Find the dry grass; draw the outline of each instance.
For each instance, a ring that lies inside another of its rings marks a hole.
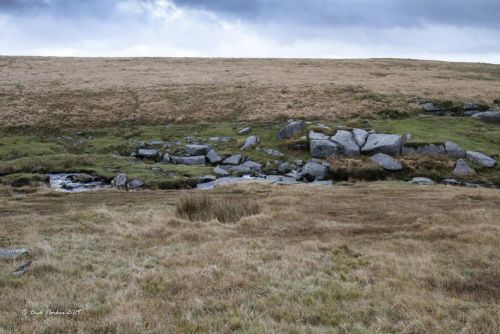
[[[209,221],[213,219],[223,223],[233,223],[238,222],[241,218],[257,214],[261,211],[260,207],[255,201],[246,199],[226,199],[222,200],[213,198],[205,193],[200,194],[189,194],[181,196],[178,200],[176,206],[177,214],[179,217],[194,221]]]
[[[3,127],[44,126],[48,128],[74,126],[97,126],[131,122],[159,124],[163,122],[232,119],[236,118],[273,120],[285,117],[301,117],[333,120],[339,117],[367,116],[387,110],[411,111],[415,106],[415,98],[460,101],[469,100],[491,104],[500,98],[500,65],[386,59],[357,60],[197,59],[168,58],[160,59],[107,59],[20,57],[0,57],[0,115]]]
[[[500,194],[499,190],[409,186],[396,183],[361,183],[350,187],[285,187],[256,185],[222,188],[204,194],[215,202],[257,201],[261,209],[261,214],[244,217],[234,224],[222,224],[216,220],[197,222],[175,216],[180,193],[175,191],[125,192],[102,192],[65,195],[48,191],[17,193],[7,188],[0,188],[0,247],[25,246],[31,250],[32,269],[22,278],[14,278],[9,274],[23,261],[3,262],[0,271],[0,332],[13,333],[276,333],[498,333],[500,329],[500,241]],[[21,315],[25,309],[83,309],[79,315],[67,316]]]

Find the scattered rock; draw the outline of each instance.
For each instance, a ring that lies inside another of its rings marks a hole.
[[[375,163],[385,169],[389,171],[398,171],[402,170],[402,166],[400,162],[394,159],[390,156],[386,154],[382,153],[379,153],[371,157],[371,161]]]
[[[465,160],[461,159],[459,159],[456,163],[453,173],[456,176],[460,176],[458,177],[465,176],[474,175],[475,173],[474,169],[473,169],[469,166]]]
[[[466,152],[460,146],[455,143],[450,141],[446,141],[445,144],[445,150],[447,155],[454,158],[464,158]]]
[[[186,153],[190,156],[198,156],[205,155],[211,150],[211,146],[209,145],[189,144],[191,145],[186,145],[185,148]]]
[[[222,142],[227,143],[231,141],[231,137],[224,136],[222,137],[210,137],[209,140],[213,142]]]
[[[171,157],[169,153],[167,153],[169,152],[165,153],[162,157],[161,161],[167,163],[171,162]]]
[[[330,140],[311,140],[310,143],[310,153],[312,157],[317,158],[321,158],[334,156],[339,155],[343,153],[343,149],[341,145]]]
[[[216,164],[222,161],[222,158],[219,156],[215,150],[211,149],[206,155],[206,157],[209,161],[210,163],[215,164]]]
[[[239,136],[240,135],[244,135],[249,134],[252,130],[252,128],[250,127],[246,127],[238,131]]]
[[[172,156],[171,159],[174,164],[193,165],[205,165],[206,161],[205,156],[198,156],[182,157]]]
[[[19,277],[27,273],[27,272],[31,266],[32,262],[33,261],[29,261],[25,263],[17,268],[13,273],[14,276]]]
[[[223,162],[223,164],[232,165],[239,165],[241,160],[242,160],[242,156],[240,155],[231,155],[230,157],[226,158]]]
[[[286,163],[280,163],[278,166],[278,172],[282,174],[285,174],[291,171],[291,167],[290,164],[285,162]]]
[[[263,150],[265,153],[274,157],[278,157],[279,158],[283,157],[283,153],[277,150],[269,148],[267,148]]]
[[[8,249],[3,248],[5,249],[0,249],[0,258],[7,259],[16,259],[23,256],[28,254],[28,250],[24,248],[14,249]]]
[[[354,138],[359,147],[363,147],[364,146],[369,135],[370,134],[366,131],[362,129],[353,129],[352,133],[353,133]]]
[[[335,135],[331,137],[331,140],[341,145],[343,149],[343,154],[347,155],[348,156],[359,156],[360,154],[360,149],[353,135],[354,134],[349,131],[343,130],[338,130]]]
[[[213,171],[216,175],[221,176],[228,176],[230,173],[226,170],[218,166],[214,168]]]
[[[232,167],[229,171],[234,172],[241,174],[251,174],[260,173],[262,172],[261,167],[262,169],[262,165],[253,161],[249,160],[240,165]]]
[[[471,116],[474,118],[479,119],[486,122],[495,123],[500,123],[500,111],[489,110],[491,111],[480,112],[473,115]]]
[[[297,135],[303,130],[305,125],[302,121],[294,121],[292,120],[283,128],[278,132],[278,138],[283,140],[284,139],[288,139],[293,137]]]
[[[141,188],[144,186],[144,182],[140,180],[136,179],[134,179],[127,183],[127,187],[129,190],[133,190]]]
[[[316,162],[308,162],[302,169],[301,173],[302,173],[305,178],[309,181],[319,180],[323,180],[327,177],[328,169],[326,165],[320,164]]]
[[[478,108],[480,107],[476,104],[472,102],[465,102],[463,106],[463,109],[467,111],[476,110],[480,109]]]
[[[426,102],[428,103],[424,103],[422,106],[424,112],[432,113],[433,112],[440,112],[441,110],[440,106],[438,104],[430,102]]]
[[[139,149],[137,153],[137,156],[141,158],[154,159],[158,156],[158,150],[154,149],[146,149],[142,148],[144,149]]]
[[[310,141],[315,140],[329,140],[330,138],[329,136],[325,134],[320,132],[316,132],[311,130],[308,135],[308,137]]]
[[[113,187],[120,188],[126,188],[127,180],[128,182],[127,175],[124,173],[120,173],[116,175],[111,182],[111,184]]]
[[[490,168],[494,167],[496,164],[496,160],[482,153],[473,151],[467,151],[466,154],[466,158],[472,162],[483,167]]]
[[[408,181],[408,184],[412,184],[421,185],[430,186],[434,185],[434,183],[431,179],[424,177],[415,177],[411,179],[413,180]]]
[[[246,139],[244,145],[239,149],[241,150],[250,149],[255,147],[259,141],[259,138],[256,136],[251,136]]]
[[[399,135],[391,134],[370,134],[367,139],[366,143],[361,150],[364,153],[384,153],[390,155],[397,155],[401,153],[403,144],[405,140],[403,136]]]

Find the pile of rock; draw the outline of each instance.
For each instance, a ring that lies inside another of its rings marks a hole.
[[[500,111],[492,109],[488,109],[488,107],[484,105],[480,105],[472,102],[465,102],[461,108],[453,107],[455,108],[448,108],[444,107],[438,103],[434,102],[426,102],[422,104],[422,109],[424,113],[431,114],[439,116],[458,116],[473,117],[482,120],[486,122],[496,123],[500,123]]]

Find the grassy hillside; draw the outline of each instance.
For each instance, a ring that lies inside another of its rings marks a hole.
[[[397,110],[411,113],[417,106],[416,102],[427,99],[454,102],[473,101],[491,105],[500,102],[500,65],[386,59],[362,60],[331,60],[223,59],[155,58],[127,59],[15,57],[0,57],[0,127],[71,127],[108,126],[120,123],[163,124],[167,122],[246,119],[267,121],[290,117],[318,118],[326,120],[335,120],[339,118],[368,118],[378,112]]]

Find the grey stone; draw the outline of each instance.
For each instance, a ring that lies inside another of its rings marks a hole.
[[[158,140],[150,140],[152,141],[148,141],[144,143],[143,142],[143,146],[147,148],[149,147],[156,146],[162,146],[166,144],[166,142]]]
[[[425,103],[422,106],[424,112],[437,112],[441,111],[441,109],[439,105],[435,103],[429,102]]]
[[[249,134],[252,130],[252,128],[250,127],[246,127],[238,131],[239,136],[240,135],[244,135]]]
[[[127,180],[128,182],[127,175],[124,173],[118,173],[111,182],[111,184],[113,187],[120,188],[126,188]]]
[[[198,178],[198,182],[201,183],[213,182],[214,181],[218,178],[217,177],[213,175],[206,175]]]
[[[310,143],[310,153],[312,157],[317,158],[321,158],[339,155],[343,153],[343,149],[341,145],[330,140],[311,140]]]
[[[158,150],[154,149],[139,149],[136,155],[142,158],[155,159],[158,155]]]
[[[482,153],[474,151],[467,151],[466,154],[466,158],[472,162],[483,167],[490,168],[494,167],[496,164],[496,160]]]
[[[184,157],[172,156],[171,158],[173,163],[175,164],[192,165],[205,165],[206,161],[206,160],[205,156],[196,156]]]
[[[273,183],[272,184],[284,185],[297,184],[299,183],[295,178],[286,176],[276,175],[270,175],[265,178]]]
[[[16,259],[23,256],[28,254],[28,250],[24,248],[15,249],[3,248],[1,249],[0,250],[0,258],[7,259]]]
[[[335,135],[331,137],[331,140],[335,142],[340,144],[343,148],[343,154],[349,156],[356,156],[360,155],[360,149],[353,135],[350,131],[342,130],[338,130]]]
[[[476,114],[480,113],[480,111],[478,110],[469,110],[471,111],[466,111],[462,114],[465,116],[470,117]]]
[[[189,144],[191,145],[186,145],[185,148],[186,153],[190,156],[198,156],[205,155],[211,150],[211,146],[209,145]]]
[[[239,165],[242,158],[242,156],[240,155],[231,155],[230,157],[226,158],[223,162],[223,164],[234,165]]]
[[[277,135],[279,139],[288,139],[293,137],[297,135],[303,130],[305,125],[302,121],[293,121],[292,119],[292,121],[288,123],[285,127],[280,130]]]
[[[352,133],[353,133],[354,138],[359,147],[363,147],[364,146],[369,135],[369,134],[366,130],[360,129],[353,129]]]
[[[234,172],[241,174],[261,173],[261,171],[262,165],[253,161],[249,160],[240,165],[232,167],[229,171]]]
[[[29,261],[25,263],[17,268],[16,269],[13,273],[13,276],[19,277],[27,273],[27,272],[30,268],[32,263],[32,261]]]
[[[402,149],[402,153],[403,155],[416,154],[417,152],[417,150],[415,148],[403,145]]]
[[[405,141],[404,137],[400,135],[390,134],[370,134],[367,139],[366,143],[361,150],[361,152],[366,153],[384,153],[390,155],[397,155],[401,153],[403,145]]]
[[[286,173],[290,172],[291,169],[290,164],[285,162],[286,163],[280,163],[278,166],[278,172],[280,172],[282,174],[286,174]]]
[[[480,107],[476,104],[472,102],[465,102],[463,106],[463,109],[467,111],[476,110],[480,109],[478,108]]]
[[[259,138],[256,136],[251,136],[246,139],[244,145],[239,149],[241,150],[250,149],[255,147],[259,141]]]
[[[477,113],[472,116],[474,118],[479,119],[486,122],[493,123],[500,123],[500,111],[491,110],[489,111],[481,112]]]
[[[221,176],[228,176],[230,173],[226,170],[218,166],[214,168],[213,171],[216,175]]]
[[[134,179],[127,183],[127,187],[129,190],[133,190],[138,189],[144,186],[144,182],[140,180],[136,179]]]
[[[435,156],[440,155],[445,155],[446,153],[445,147],[446,146],[442,145],[428,144],[430,145],[424,145],[417,147],[416,151],[418,154]]]
[[[412,184],[421,185],[430,186],[434,185],[434,183],[431,179],[424,177],[415,177],[411,179],[413,180],[408,181],[408,184]]]
[[[460,146],[455,143],[450,141],[446,141],[445,144],[445,150],[447,155],[454,158],[464,158],[466,153]]]
[[[299,166],[301,167],[305,164],[303,160],[297,159],[293,161],[295,165]]]
[[[264,151],[265,153],[274,157],[283,157],[283,153],[282,153],[279,151],[274,149],[268,148],[264,149]]]
[[[461,177],[461,176],[465,176],[474,175],[475,173],[474,169],[471,168],[465,160],[461,159],[459,159],[456,163],[453,173],[453,175]]]
[[[206,157],[209,161],[210,163],[215,164],[216,164],[222,161],[222,158],[219,156],[215,150],[211,149],[206,155]]]
[[[300,172],[296,171],[292,171],[285,176],[290,177],[295,179],[296,180],[301,180],[304,175]]]
[[[389,171],[398,171],[402,170],[402,166],[400,162],[394,159],[390,156],[386,154],[382,153],[379,153],[371,157],[371,161],[375,163],[385,169]]]
[[[165,153],[162,157],[161,161],[167,163],[171,162],[171,157],[169,153],[167,153],[169,152]]]
[[[325,134],[320,132],[316,132],[311,130],[308,135],[308,137],[310,141],[315,140],[329,140],[330,138],[329,136]]]
[[[328,171],[328,167],[318,163],[314,162],[308,162],[302,169],[301,173],[302,173],[305,178],[309,181],[319,180],[323,180],[326,178]]]

